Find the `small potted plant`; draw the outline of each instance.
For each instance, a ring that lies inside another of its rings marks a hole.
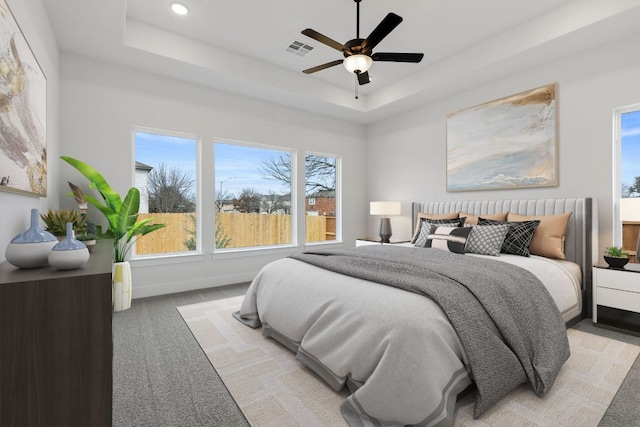
[[[604,258],[608,265],[612,268],[622,268],[628,263],[629,259],[627,254],[621,247],[611,246],[611,247],[605,247]]]
[[[97,237],[98,237],[96,225],[91,222],[87,220],[85,230],[76,233],[76,240],[82,241],[91,253],[96,244]]]
[[[59,209],[54,209],[56,210],[49,209],[46,214],[39,214],[45,224],[46,230],[58,238],[58,240],[62,240],[66,235],[66,223],[72,223],[75,234],[80,234],[86,232],[86,219],[75,210]]]

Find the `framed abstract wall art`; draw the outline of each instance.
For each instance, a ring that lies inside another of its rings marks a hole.
[[[0,190],[45,197],[47,192],[46,102],[46,78],[11,11],[5,0],[0,0]]]
[[[557,186],[557,84],[553,83],[466,109],[447,115],[447,191],[465,191]]]

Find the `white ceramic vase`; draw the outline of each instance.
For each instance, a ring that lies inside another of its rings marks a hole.
[[[58,242],[54,235],[40,228],[39,223],[39,213],[38,209],[31,209],[30,228],[14,237],[6,248],[5,257],[8,262],[16,267],[26,269],[44,267],[49,265],[48,258],[50,251]]]
[[[112,269],[113,305],[114,312],[122,311],[131,308],[131,284],[132,282],[130,265],[128,261],[122,262],[114,262]]]
[[[66,237],[53,247],[48,257],[49,264],[53,267],[60,270],[67,270],[81,268],[89,259],[90,255],[86,246],[81,242],[73,238],[73,224],[69,222],[66,225]]]

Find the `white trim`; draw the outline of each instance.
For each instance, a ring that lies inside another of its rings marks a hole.
[[[171,263],[194,262],[185,259],[186,257],[196,255],[202,255],[202,217],[203,219],[202,206],[202,136],[197,134],[133,125],[131,135],[132,140],[131,147],[133,164],[131,170],[131,181],[133,186],[135,186],[136,138],[137,132],[162,136],[173,137],[195,141],[195,153],[196,157],[195,162],[195,189],[196,239],[196,250],[185,253],[179,252],[164,253],[148,255],[137,255],[135,249],[136,242],[133,243],[133,255],[128,261],[143,261],[141,265],[157,265]],[[162,262],[155,261],[151,261],[153,259],[157,260],[161,258]],[[152,264],[145,264],[149,261]]]
[[[342,212],[342,156],[339,155],[315,151],[305,151],[304,156],[309,155],[328,157],[335,159],[335,209],[336,227],[335,240],[329,242],[338,243],[342,243],[343,240],[342,235],[342,221],[343,217]],[[317,243],[315,242],[306,242],[306,229],[305,231],[305,238],[303,243],[307,245]],[[305,170],[305,191],[306,189],[306,168]],[[305,201],[306,199],[306,190],[305,192]]]
[[[217,180],[216,176],[215,157],[215,147],[218,143],[222,144],[280,152],[286,153],[290,155],[291,168],[290,197],[292,202],[297,199],[297,188],[296,181],[298,164],[297,159],[298,152],[295,148],[264,144],[217,137],[213,139],[214,199],[214,215],[215,213],[215,184]],[[233,253],[245,253],[257,250],[277,250],[284,247],[294,247],[297,240],[297,223],[298,225],[297,214],[298,210],[295,203],[291,203],[290,209],[291,223],[291,240],[290,244],[266,246],[255,246],[229,249],[223,248],[218,249],[214,247],[212,254],[216,256],[221,255],[232,258],[238,255],[229,255]],[[214,222],[214,242],[215,240],[215,220]]]
[[[622,155],[621,118],[623,114],[636,111],[640,111],[640,103],[613,109],[613,151],[612,155],[613,163],[613,189],[612,193],[613,221],[613,246],[622,246],[622,222],[620,219],[620,213],[621,185],[622,187],[621,175]]]

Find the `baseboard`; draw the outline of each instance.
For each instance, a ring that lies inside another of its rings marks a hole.
[[[252,281],[259,271],[246,272],[236,274],[191,280],[181,280],[178,282],[173,282],[136,287],[134,282],[132,293],[132,298],[135,299],[188,291],[223,286],[239,283]]]

